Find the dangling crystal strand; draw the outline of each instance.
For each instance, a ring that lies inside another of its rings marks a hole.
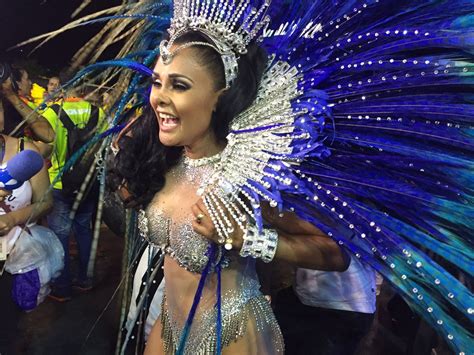
[[[247,167],[247,165],[239,165],[235,164],[232,168],[234,169],[230,172],[232,175],[232,171],[235,173],[237,171],[241,173],[243,177],[247,179],[255,177],[255,170],[251,167]],[[251,164],[257,167],[261,167],[262,165],[261,161],[254,160],[254,162],[250,158]],[[258,177],[262,176],[260,175],[262,174],[257,174]],[[254,168],[257,169],[258,171],[258,168]]]
[[[217,21],[218,24],[222,24],[225,26],[225,22],[224,25],[223,23],[224,15],[228,10],[228,1],[223,1],[222,3],[222,7],[219,12],[219,15]]]
[[[254,25],[258,18],[263,17],[265,17],[261,15],[264,13],[266,13],[270,3],[267,1],[266,1],[255,14],[251,20],[252,21],[248,22],[248,26],[249,28]]]
[[[219,237],[219,242],[222,243],[224,242],[227,236],[226,228],[223,221],[222,220],[217,212],[213,203],[209,196],[210,195],[206,195],[204,199],[207,203],[206,208],[208,209],[212,221],[217,230]]]
[[[237,9],[233,19],[231,23],[230,24],[229,28],[231,32],[234,32],[236,23],[241,17],[245,9],[246,9],[249,4],[249,1],[251,0],[243,0],[245,1],[240,1],[240,3]]]
[[[190,0],[189,13],[189,14],[192,18],[193,15],[195,6],[194,7],[196,0]]]
[[[284,179],[281,177],[275,174],[269,173],[264,171],[263,174],[263,175],[268,177],[272,179],[272,180],[276,180],[282,183],[283,183]]]
[[[224,206],[225,210],[228,211],[232,218],[237,224],[241,230],[242,230],[245,235],[246,227],[242,222],[247,219],[246,218],[244,213],[242,213],[241,209],[240,211],[236,204],[231,201],[226,197],[218,194],[216,195],[219,200]]]
[[[229,232],[227,223],[226,218],[227,218],[222,210],[222,209],[216,202],[212,200],[212,196],[208,201],[210,202],[210,208],[214,210],[213,211],[214,216],[220,225],[221,230],[223,238],[223,241],[226,241],[229,237]],[[220,242],[222,242],[222,239],[220,239]]]
[[[252,185],[248,183],[245,183],[244,186],[245,186],[249,189],[253,191],[265,200],[269,202],[272,200],[266,196],[263,192],[256,188]]]
[[[234,231],[234,227],[227,214],[225,210],[224,210],[219,202],[219,200],[215,194],[211,192],[211,198],[217,208],[217,210],[224,221],[226,225],[225,232],[226,238],[228,238]],[[228,210],[227,208],[224,203],[224,208],[225,206],[227,211]]]
[[[234,12],[232,17],[229,21],[228,27],[231,32],[233,29],[233,25],[241,16],[243,12],[243,10],[248,4],[249,0],[236,0],[234,8],[235,6]]]
[[[206,17],[209,21],[211,21],[214,15],[214,13],[218,4],[218,2],[216,1],[212,1],[212,4],[210,8],[210,13],[209,11]]]
[[[194,17],[198,17],[199,15],[199,11],[203,6],[202,2],[205,0],[196,0],[196,5],[194,15]]]
[[[223,23],[226,30],[227,32],[229,29],[229,20],[235,13],[235,0],[228,0],[227,3],[226,8],[225,15],[223,19]]]
[[[190,0],[190,5],[188,9],[188,13],[191,18],[193,15],[196,3],[196,0]]]
[[[243,223],[246,218],[244,212],[243,214],[241,210],[239,210],[236,204],[231,202],[227,201],[228,205],[224,205],[230,212],[233,218],[239,226],[245,235],[246,227]]]
[[[260,30],[268,24],[269,24],[271,19],[269,18],[271,17],[267,16],[263,19],[263,21],[257,23],[257,24],[254,28],[250,33],[247,38],[246,43],[245,41],[245,46],[247,46],[250,42],[257,34]]]
[[[252,209],[239,197],[236,198],[237,200],[247,213],[250,216],[254,219],[255,219],[254,209],[253,211],[254,206],[259,206],[259,203],[251,196],[250,196],[248,192],[243,189],[241,189],[240,193],[245,197],[252,208]]]
[[[257,22],[256,27],[252,29],[252,27],[259,17],[264,13],[266,13],[267,7],[268,9],[268,4],[264,3],[258,10],[254,8],[252,10],[252,15],[248,16],[238,32],[244,39],[244,46],[247,47],[247,46],[256,34],[255,28],[258,27],[260,28],[263,27],[269,19],[265,17],[262,22],[262,26],[260,26]]]
[[[217,19],[218,23],[221,22],[225,12],[226,12],[227,4],[228,4],[228,0],[221,0],[221,5],[219,9],[219,13]]]
[[[175,18],[181,15],[182,15],[182,1],[178,0],[176,0],[174,1],[173,12],[173,18]]]
[[[208,15],[209,11],[210,4],[211,0],[206,0],[206,4],[201,9],[200,17],[204,18],[205,17]]]
[[[211,201],[210,203],[209,199],[207,195],[203,197],[203,202],[205,206],[208,211],[210,217],[215,227],[219,237],[219,242],[222,243],[225,241],[225,236],[221,228],[221,221],[216,217],[214,213],[215,211],[213,207]]]
[[[235,12],[236,4],[235,0],[229,0],[228,5],[228,9],[226,17],[224,19],[224,23],[226,27],[226,30],[230,30],[230,20],[232,16],[235,16]]]
[[[243,176],[253,177],[255,176],[254,172],[259,170],[258,168],[254,168],[253,166],[248,166],[240,165],[240,172],[245,175]],[[255,164],[254,166],[258,166],[262,164],[257,160],[254,160],[253,163]],[[261,174],[258,174],[259,178],[257,178],[256,182],[261,182],[261,177],[260,179]]]
[[[228,0],[226,6],[226,10],[222,21],[226,31],[230,30],[229,29],[229,24],[230,24],[229,20],[235,13],[235,0]]]
[[[186,15],[184,11],[185,5],[185,0],[176,0],[174,1],[173,14],[173,18],[179,18]]]
[[[183,8],[183,15],[188,17],[189,13],[190,4],[192,0],[186,0],[185,5]]]
[[[213,4],[212,13],[211,11],[211,16],[209,19],[211,23],[215,23],[215,22],[218,17],[218,13],[222,7],[222,4],[223,0],[218,0],[220,1],[215,0]]]
[[[236,200],[245,211],[250,217],[254,218],[254,216],[253,212],[241,198],[237,196],[236,199]],[[251,204],[253,199],[251,199],[245,191],[241,190],[239,192],[243,194],[241,195],[244,195],[250,203]]]
[[[244,35],[246,31],[249,27],[248,24],[252,18],[254,14],[258,13],[257,12],[257,10],[255,7],[251,7],[250,12],[250,13],[244,20],[237,32],[238,35]]]
[[[214,193],[210,192],[208,195],[212,201],[214,205],[218,218],[219,218],[224,221],[223,224],[225,224],[223,230],[226,238],[226,240],[233,231],[233,226],[227,215],[220,204]]]

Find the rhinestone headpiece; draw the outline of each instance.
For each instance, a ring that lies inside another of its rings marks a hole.
[[[169,30],[170,40],[165,40],[160,43],[160,55],[164,64],[169,64],[174,56],[179,50],[192,46],[199,45],[211,47],[221,55],[225,73],[226,88],[229,88],[237,76],[238,72],[238,61],[239,56],[246,53],[248,44],[257,36],[260,31],[271,19],[266,15],[266,11],[270,4],[271,0],[266,0],[257,8],[250,5],[250,0],[218,0],[214,1],[208,0],[175,0],[171,24]],[[185,43],[171,51],[171,47],[177,38],[189,32],[199,32],[206,36],[211,43],[197,41]]]

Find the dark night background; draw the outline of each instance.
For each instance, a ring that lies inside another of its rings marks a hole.
[[[0,0],[0,58],[7,58],[11,61],[26,62],[27,69],[37,75],[47,75],[56,74],[68,65],[68,61],[74,54],[83,45],[100,29],[102,25],[91,25],[80,27],[64,33],[55,38],[39,49],[28,56],[37,43],[10,51],[6,50],[13,45],[37,35],[57,29],[71,21],[71,14],[83,2],[79,0]],[[120,0],[95,0],[74,19],[120,4]]]

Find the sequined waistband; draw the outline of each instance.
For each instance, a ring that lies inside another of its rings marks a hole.
[[[256,326],[255,328],[259,333],[264,331],[272,333],[271,339],[274,349],[274,353],[284,354],[284,345],[280,329],[268,301],[262,294],[251,298],[241,305],[236,307],[232,300],[228,300],[227,306],[223,305],[222,310],[222,332],[221,337],[222,349],[245,335],[250,317],[255,318]],[[216,352],[217,341],[216,322],[217,312],[215,308],[211,308],[200,320],[193,321],[193,327],[197,327],[190,334],[185,346],[184,354],[207,355],[214,355]],[[182,329],[178,329],[173,325],[164,298],[162,306],[162,338],[166,354],[175,354],[181,335]]]

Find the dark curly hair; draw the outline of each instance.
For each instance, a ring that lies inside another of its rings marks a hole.
[[[126,188],[131,195],[126,204],[130,207],[146,206],[154,196],[165,184],[165,175],[172,166],[176,165],[182,154],[182,147],[168,147],[163,145],[158,138],[159,127],[153,110],[148,103],[142,115],[130,128],[129,134],[124,134],[118,143],[120,150],[116,157],[109,172],[109,185],[114,189],[125,182]],[[218,140],[225,143],[229,130],[229,125],[233,118],[250,106],[255,99],[260,81],[267,63],[267,55],[265,50],[255,44],[250,44],[247,53],[238,59],[238,76],[230,87],[219,98],[211,119],[211,126]],[[194,46],[196,59],[207,69],[214,79],[215,89],[219,90],[225,87],[224,69],[220,55],[212,48],[205,46]],[[193,41],[210,42],[207,37],[198,32],[190,32],[176,39],[175,44],[187,43]]]

